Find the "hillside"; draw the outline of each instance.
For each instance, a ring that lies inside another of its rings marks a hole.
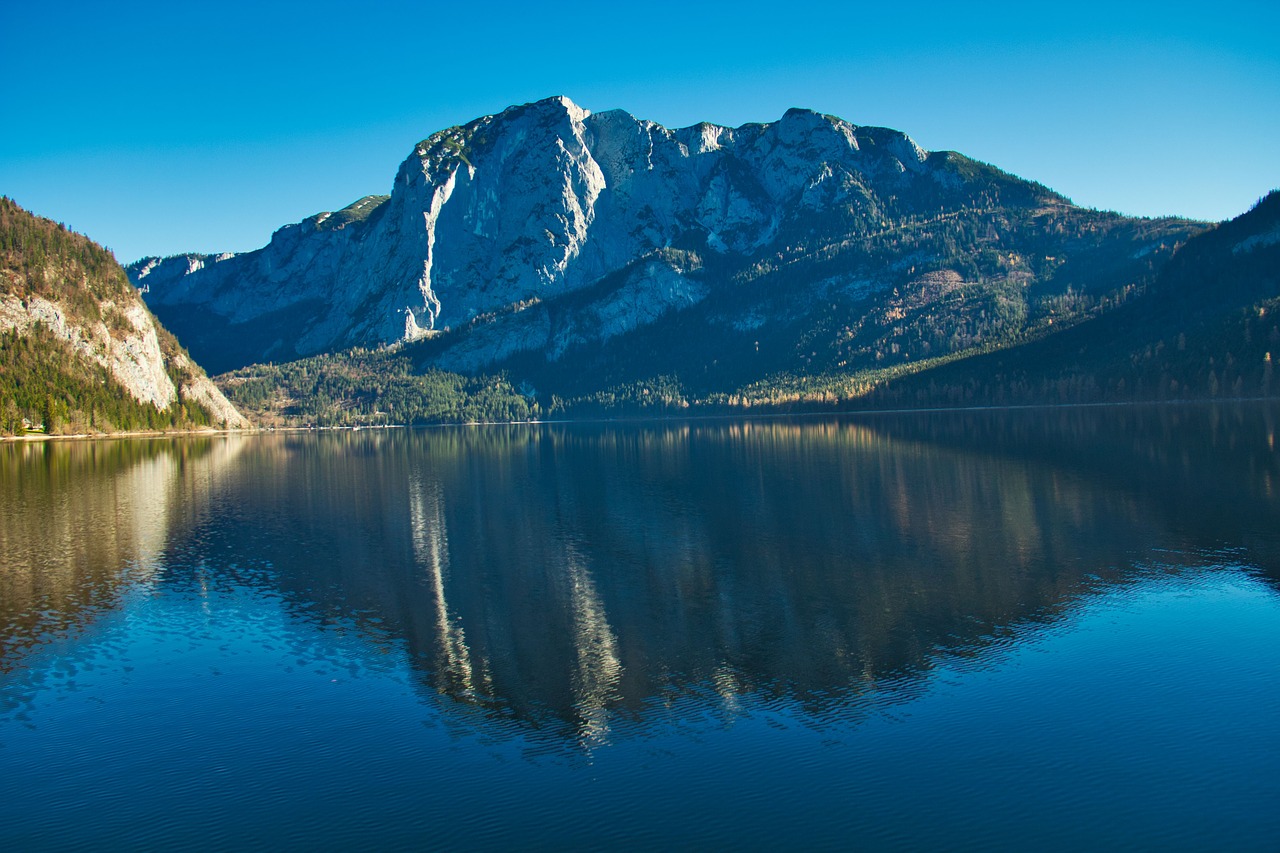
[[[1272,191],[1247,212],[1192,239],[1179,249],[1144,291],[1127,304],[1058,334],[1040,336],[1019,346],[954,363],[882,387],[867,400],[880,405],[955,404],[1016,404],[1050,402],[1115,402],[1135,400],[1203,399],[1270,396],[1280,391],[1272,367],[1280,355],[1280,191]]]
[[[245,427],[248,423],[169,333],[157,323],[110,253],[87,238],[49,220],[34,216],[7,198],[0,198],[0,434],[20,434],[30,427],[51,434],[220,426]]]

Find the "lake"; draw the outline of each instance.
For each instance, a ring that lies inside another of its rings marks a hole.
[[[1277,850],[1280,820],[1280,406],[1237,404],[607,424],[559,424],[0,445],[0,847],[9,850],[132,849],[532,849],[633,848],[1071,850],[1089,848]]]

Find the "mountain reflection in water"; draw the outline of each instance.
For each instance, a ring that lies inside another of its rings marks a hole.
[[[981,665],[1029,625],[1053,619],[1092,595],[1161,572],[1228,561],[1247,565],[1273,587],[1280,577],[1274,524],[1280,515],[1274,408],[1243,405],[610,425],[550,425],[7,446],[0,449],[0,554],[0,674],[19,672],[39,649],[87,632],[139,589],[248,588],[281,599],[294,620],[322,631],[362,634],[369,656],[397,648],[411,664],[421,698],[458,724],[499,737],[514,733],[552,748],[591,749],[615,738],[620,720],[631,733],[681,714],[732,713],[743,700],[787,701],[815,726],[907,699],[941,659]]]

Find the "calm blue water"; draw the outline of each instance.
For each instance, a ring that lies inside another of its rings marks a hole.
[[[1280,819],[1280,464],[1274,448],[1277,409],[1258,406],[945,414],[823,420],[544,426],[0,446],[0,849],[412,849],[721,848],[1278,850]]]

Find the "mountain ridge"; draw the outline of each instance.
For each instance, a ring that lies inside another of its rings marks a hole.
[[[662,256],[665,251],[693,252],[718,277],[740,274],[742,265],[803,239],[817,245],[890,227],[890,219],[1004,204],[1070,206],[1063,196],[953,152],[925,152],[903,132],[849,123],[811,110],[791,109],[778,121],[727,128],[705,123],[672,130],[617,110],[591,114],[561,96],[516,107],[432,134],[417,144],[398,170],[390,197],[370,204],[367,218],[339,230],[324,230],[325,213],[279,229],[265,248],[239,255],[145,258],[128,266],[133,281],[147,288],[148,303],[217,369],[326,351],[426,338],[520,303],[553,299],[584,290],[631,267],[651,285],[631,288],[655,299],[640,314],[619,307],[638,295],[623,292],[568,329],[523,330],[507,345],[556,351],[601,337],[581,330],[605,319],[605,336],[614,336],[703,299],[707,284]],[[501,359],[465,346],[439,366],[470,371]],[[225,354],[203,342],[224,341],[231,330],[255,346]]]

